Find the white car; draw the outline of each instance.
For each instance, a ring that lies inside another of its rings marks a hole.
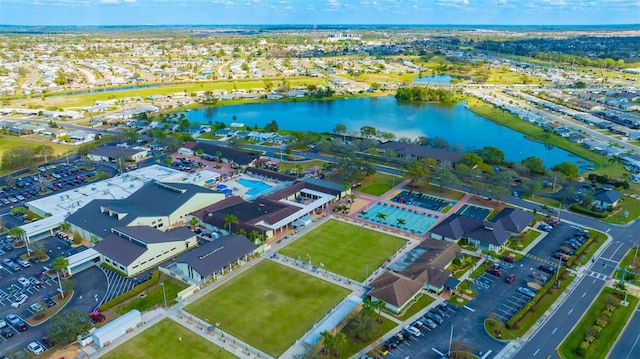
[[[417,337],[421,335],[422,333],[416,327],[409,325],[404,328],[406,330],[413,335]]]
[[[12,307],[15,308],[19,307],[19,306],[27,301],[28,297],[28,296],[24,294],[21,294],[17,296],[11,304]]]
[[[0,329],[1,329],[7,326],[7,324],[5,320],[4,319],[0,319]]]
[[[27,287],[31,285],[31,282],[29,280],[24,277],[20,277],[19,276],[18,281],[23,287]]]
[[[45,350],[39,343],[35,342],[32,342],[28,344],[28,349],[35,354],[38,355],[44,352]]]

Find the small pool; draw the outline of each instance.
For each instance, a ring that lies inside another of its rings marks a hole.
[[[357,217],[370,221],[412,232],[421,235],[427,232],[430,227],[438,220],[438,217],[399,207],[382,203],[378,203],[365,211],[361,212]]]
[[[271,186],[263,182],[258,180],[253,180],[240,178],[235,181],[239,184],[249,189],[245,194],[252,195],[256,195],[261,193],[271,188]]]

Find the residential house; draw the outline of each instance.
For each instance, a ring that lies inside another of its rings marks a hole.
[[[614,208],[618,205],[619,201],[622,197],[623,193],[613,190],[609,190],[602,188],[596,188],[594,195],[594,199],[592,205],[602,209]]]

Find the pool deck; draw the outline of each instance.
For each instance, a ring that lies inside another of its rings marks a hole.
[[[437,212],[418,207],[403,204],[390,201],[393,197],[402,192],[403,188],[411,182],[408,180],[404,180],[383,194],[379,196],[372,195],[355,191],[352,192],[356,197],[351,205],[351,209],[348,215],[333,215],[347,221],[358,223],[369,227],[376,228],[394,233],[401,234],[410,238],[421,239],[429,238],[429,230],[421,235],[417,235],[411,232],[373,222],[359,218],[358,215],[363,209],[369,208],[377,203],[391,205],[409,211],[435,216],[438,220],[431,226],[433,227],[452,214],[455,213],[471,199],[473,195],[467,193],[464,197],[457,201],[451,200],[455,204],[445,213]]]

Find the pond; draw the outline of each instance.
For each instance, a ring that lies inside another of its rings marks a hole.
[[[299,131],[331,132],[336,124],[346,124],[348,134],[352,133],[365,126],[371,126],[379,130],[393,133],[398,137],[406,137],[414,139],[420,136],[445,138],[452,146],[460,146],[467,150],[479,149],[485,146],[495,146],[504,151],[506,160],[518,162],[529,156],[535,156],[543,160],[546,168],[565,161],[575,163],[584,171],[591,163],[564,150],[546,146],[542,143],[527,138],[521,133],[495,123],[470,111],[464,102],[449,106],[400,102],[390,95],[382,97],[367,97],[325,101],[307,101],[248,104],[211,107],[184,112],[189,121],[204,124],[218,121],[230,124],[235,115],[237,122],[253,127],[255,125],[263,127],[275,119],[280,129]]]

